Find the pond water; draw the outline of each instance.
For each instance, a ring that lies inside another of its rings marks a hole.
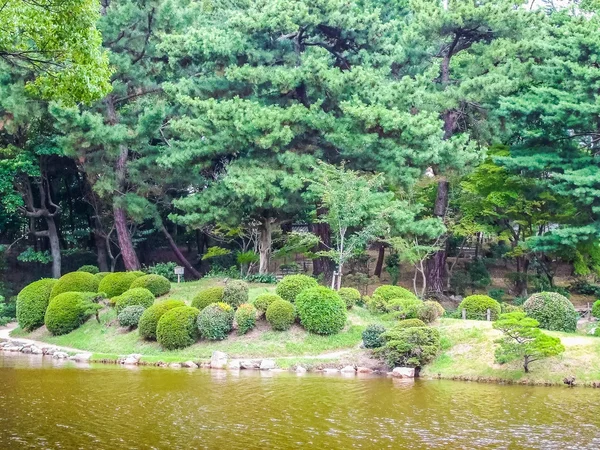
[[[444,381],[420,381],[409,383],[382,377],[350,377],[243,371],[236,373],[220,371],[155,368],[127,368],[105,365],[77,365],[71,362],[61,363],[41,357],[0,353],[0,449],[89,449],[196,449],[298,448],[302,447],[379,449],[383,448],[480,449],[600,449],[600,390],[492,385]]]

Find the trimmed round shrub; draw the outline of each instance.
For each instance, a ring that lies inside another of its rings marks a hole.
[[[150,274],[136,278],[131,284],[130,289],[135,288],[145,288],[149,290],[156,297],[158,297],[166,294],[170,291],[171,287],[171,282],[165,277],[160,275]]]
[[[466,318],[473,320],[487,320],[487,309],[490,309],[491,316],[491,320],[496,320],[501,313],[501,306],[497,301],[486,295],[471,295],[463,299],[458,308],[459,313],[462,315],[462,310],[466,309]]]
[[[138,326],[139,321],[141,317],[146,309],[144,306],[138,305],[132,305],[124,308],[118,315],[118,321],[121,327],[126,327],[132,329]]]
[[[557,293],[551,292],[543,292],[534,294],[523,304],[523,308],[526,314],[539,322],[541,328],[556,331],[572,332],[576,331],[579,316],[572,303],[565,297]]]
[[[158,343],[166,349],[171,350],[182,348],[192,345],[196,340],[198,336],[198,331],[196,323],[199,313],[198,309],[188,306],[182,306],[167,310],[158,321],[156,333]]]
[[[592,309],[592,313],[593,317],[600,319],[600,300],[598,300],[593,304]]]
[[[423,302],[418,311],[417,318],[421,320],[426,323],[432,323],[444,314],[445,310],[441,304],[435,301],[428,300]]]
[[[16,310],[17,321],[22,329],[29,331],[36,329],[43,325],[45,315],[49,302],[52,289],[57,281],[56,279],[41,279],[30,284],[23,288],[17,297]]]
[[[256,308],[260,314],[265,314],[270,304],[277,300],[283,300],[279,295],[272,293],[264,293],[257,296],[253,303]]]
[[[392,330],[399,330],[408,328],[419,327],[423,327],[428,326],[422,320],[418,319],[404,319],[406,320],[401,320],[396,323],[393,327]]]
[[[224,287],[212,287],[201,291],[193,298],[192,302],[192,306],[195,307],[201,311],[208,305],[222,301],[223,297]]]
[[[289,329],[294,322],[296,317],[296,311],[294,305],[290,302],[280,299],[272,302],[268,307],[266,311],[266,318],[273,330],[282,331]]]
[[[199,314],[197,322],[197,327],[202,337],[211,340],[221,340],[225,339],[232,328],[233,324],[234,314],[233,309],[230,305],[223,302],[218,302],[207,306]]]
[[[523,312],[523,308],[512,304],[503,302],[502,304],[501,302],[501,312],[502,314],[516,312]]]
[[[243,304],[238,307],[235,313],[235,321],[237,324],[237,332],[239,335],[243,335],[255,327],[256,323],[257,310],[253,305],[249,304]]]
[[[124,309],[129,306],[138,305],[142,306],[146,309],[153,305],[155,298],[151,291],[145,288],[133,288],[128,290],[119,296],[113,298],[117,313],[118,314]]]
[[[339,295],[334,291],[328,288],[319,286],[307,289],[301,292],[296,298],[296,306],[298,315],[303,326],[310,332],[326,335],[334,334],[342,330],[346,322],[346,305]]]
[[[387,302],[386,310],[392,313],[395,319],[406,319],[417,318],[419,312],[423,306],[424,302],[416,298],[398,298],[392,299]]]
[[[93,293],[71,292],[67,292],[58,295],[51,300],[46,311],[44,322],[49,332],[55,335],[61,335],[66,334],[74,330],[84,323],[87,319],[94,311],[93,306],[99,306],[93,304],[89,299]]]
[[[94,274],[99,283],[105,277],[111,273],[109,272],[100,272],[96,274]]]
[[[303,291],[310,288],[314,288],[318,286],[318,282],[314,278],[301,274],[289,275],[284,277],[278,284],[276,288],[276,294],[280,296],[281,298],[290,302],[294,303],[297,296]]]
[[[382,347],[385,343],[385,341],[382,337],[382,334],[386,332],[386,328],[384,326],[377,324],[369,324],[363,332],[362,336],[364,347],[369,349]]]
[[[133,272],[115,272],[107,275],[100,281],[97,291],[105,294],[107,298],[111,299],[122,294],[129,289],[131,285],[139,276]]]
[[[154,304],[144,311],[139,321],[138,326],[139,333],[142,338],[149,340],[156,340],[156,334],[158,322],[165,313],[170,310],[178,307],[185,306],[184,301],[171,299]]]
[[[76,271],[81,272],[85,272],[90,273],[95,275],[95,274],[99,273],[99,269],[97,266],[93,265],[83,265]]]
[[[223,299],[222,301],[230,305],[234,308],[236,308],[240,305],[248,302],[248,297],[249,287],[247,283],[243,281],[239,280],[230,280],[226,285],[223,291]]]
[[[52,299],[61,294],[67,292],[98,292],[98,288],[99,282],[95,276],[86,272],[73,272],[63,275],[54,285],[51,292],[50,299]]]
[[[361,299],[361,295],[359,291],[354,288],[345,287],[338,290],[338,293],[346,305],[347,309],[351,309]]]
[[[439,330],[431,327],[409,327],[411,328],[395,329],[385,332],[382,336],[386,342],[384,346],[376,350],[376,354],[384,358],[389,367],[405,366],[412,367],[421,367],[434,359],[441,349],[441,342]]]
[[[377,288],[374,292],[367,304],[368,308],[373,312],[389,312],[393,310],[388,304],[392,299],[403,299],[418,300],[418,298],[410,291],[400,286],[384,285]]]

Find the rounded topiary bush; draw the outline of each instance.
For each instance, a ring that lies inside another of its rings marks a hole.
[[[168,310],[162,316],[158,322],[156,332],[157,340],[160,345],[166,349],[172,350],[189,346],[195,342],[198,336],[198,331],[196,323],[199,313],[198,309],[188,306],[182,306]]]
[[[238,307],[235,313],[235,321],[237,325],[237,332],[239,335],[243,335],[255,327],[256,321],[257,309],[253,305],[249,304],[243,304]]]
[[[91,308],[92,303],[89,299],[92,293],[72,292],[67,292],[58,295],[51,300],[46,311],[44,322],[49,332],[55,335],[61,335],[66,334],[74,330],[84,323],[93,311]]]
[[[462,310],[466,309],[466,318],[473,320],[487,320],[487,309],[490,309],[491,316],[491,320],[496,320],[501,313],[501,306],[496,300],[486,295],[471,295],[463,299],[458,308],[459,313],[462,314]]]
[[[423,302],[418,311],[417,318],[427,323],[432,323],[440,317],[445,313],[443,306],[439,303],[435,301],[428,300]]]
[[[109,299],[111,299],[122,294],[129,289],[131,285],[139,276],[133,272],[116,272],[106,275],[100,282],[98,288],[98,292],[104,293]]]
[[[156,334],[158,322],[165,313],[170,310],[178,307],[185,306],[184,301],[171,299],[172,300],[166,300],[155,304],[146,309],[140,318],[138,326],[139,333],[142,338],[149,340],[156,340]]]
[[[423,327],[427,326],[426,323],[419,319],[414,318],[416,319],[407,319],[398,321],[393,327],[392,330],[398,330],[408,328],[419,327]]]
[[[296,311],[294,305],[290,302],[280,299],[272,302],[268,307],[266,311],[266,318],[273,330],[284,331],[290,328],[294,322],[296,317]]]
[[[17,320],[21,328],[27,331],[33,330],[43,325],[45,315],[49,302],[52,289],[57,281],[56,279],[41,279],[30,284],[21,290],[17,297],[16,310]]]
[[[234,308],[236,308],[240,305],[248,302],[249,287],[247,283],[243,281],[239,280],[230,280],[226,285],[223,292],[223,299],[222,301],[230,305]]]
[[[301,274],[289,275],[284,277],[278,284],[276,288],[276,294],[280,296],[283,299],[293,303],[298,295],[303,291],[307,289],[317,287],[318,283],[314,278]]]
[[[593,304],[592,309],[592,313],[593,317],[600,319],[600,300],[598,300]]]
[[[354,288],[345,287],[338,290],[338,293],[346,305],[347,309],[351,309],[361,299],[361,295],[359,291]]]
[[[61,294],[67,292],[98,292],[99,282],[95,276],[86,272],[72,272],[64,275],[54,284],[51,292],[50,299],[52,299]]]
[[[417,318],[419,312],[425,303],[416,298],[395,298],[388,301],[386,305],[386,311],[391,312],[395,319],[408,319]]]
[[[327,335],[336,333],[342,330],[346,321],[346,305],[337,292],[325,287],[314,287],[302,291],[296,298],[297,313],[303,326],[309,331],[314,333]]]
[[[253,303],[256,308],[261,314],[265,314],[270,304],[277,300],[283,300],[279,295],[272,293],[264,293],[257,296]]]
[[[213,340],[220,340],[225,339],[232,328],[233,324],[234,314],[233,309],[230,305],[223,302],[217,302],[219,303],[210,304],[201,311],[198,317],[197,326],[201,336],[206,339]]]
[[[132,305],[124,308],[118,315],[118,321],[120,326],[129,328],[131,329],[137,327],[140,319],[146,309],[144,306],[138,305]]]
[[[374,312],[389,312],[392,310],[388,305],[391,300],[396,299],[403,299],[418,300],[418,298],[410,291],[400,286],[384,285],[377,288],[373,293],[367,305],[370,310]]]
[[[385,340],[383,339],[382,334],[386,332],[386,328],[384,326],[377,324],[369,324],[363,332],[362,335],[363,343],[365,348],[377,348],[381,347],[385,344]]]
[[[551,292],[543,292],[534,294],[523,304],[523,308],[526,314],[539,322],[540,328],[557,331],[572,332],[576,331],[579,316],[572,303],[565,297],[557,293]]]
[[[98,281],[99,282],[103,279],[108,275],[111,273],[109,272],[100,272],[96,274],[94,274],[94,275]]]
[[[138,305],[142,306],[146,309],[153,305],[155,298],[151,291],[145,288],[139,288],[133,288],[128,290],[119,296],[113,298],[116,310],[118,315],[123,309],[129,306]]]
[[[166,294],[170,291],[171,287],[171,282],[165,277],[160,275],[150,274],[136,278],[130,285],[130,289],[135,288],[145,288],[149,290],[156,297],[158,297]]]
[[[99,273],[99,269],[97,266],[93,265],[82,265],[77,271],[81,272],[85,272],[93,274],[95,274]]]
[[[212,287],[201,291],[193,298],[192,302],[192,306],[195,307],[201,311],[208,305],[222,301],[223,297],[224,287]]]

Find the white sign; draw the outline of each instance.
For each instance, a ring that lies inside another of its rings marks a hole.
[[[184,267],[180,266],[176,266],[174,270],[174,273],[177,275],[184,275]]]

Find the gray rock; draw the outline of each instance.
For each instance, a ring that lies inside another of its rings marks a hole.
[[[223,352],[218,351],[214,351],[212,354],[210,363],[210,367],[214,369],[223,369],[227,366],[228,358],[227,354]]]
[[[328,374],[335,374],[339,373],[339,369],[333,368],[325,368],[324,370],[323,368],[323,373]]]
[[[307,369],[302,366],[297,366],[296,371],[297,374],[305,374],[307,371]]]
[[[56,359],[66,359],[70,356],[68,354],[64,352],[56,351],[55,353],[54,351],[53,358]]]
[[[397,367],[393,369],[392,373],[392,377],[399,378],[414,378],[415,376],[415,370],[414,368],[404,367]]]
[[[79,362],[89,362],[89,361],[91,358],[91,354],[80,353],[82,354],[77,354],[69,358],[71,360],[73,360]]]
[[[139,362],[142,356],[141,354],[129,354],[122,362],[122,364],[129,365],[137,365]]]
[[[346,366],[340,370],[342,373],[346,373],[348,374],[352,373],[352,374],[357,372],[353,366]]]
[[[240,370],[241,366],[240,361],[238,360],[231,360],[228,365],[228,369],[233,370]]]
[[[183,363],[182,362],[182,367],[186,368],[190,368],[197,369],[198,367],[198,365],[192,361],[187,361]]]
[[[254,369],[259,369],[260,365],[260,361],[244,360],[240,362],[240,368],[245,369],[251,370]]]
[[[25,347],[21,349],[21,353],[26,354],[31,354],[32,352],[30,347]]]
[[[260,364],[260,370],[269,370],[274,369],[276,365],[274,360],[268,359],[263,359]]]
[[[37,355],[42,355],[43,353],[42,349],[41,349],[36,346],[32,346],[31,349],[31,353]]]
[[[182,366],[181,364],[177,363],[173,363],[169,364],[169,367],[172,368],[181,368]]]
[[[22,348],[21,346],[11,345],[13,346],[8,346],[4,348],[5,351],[12,352],[20,352]]]
[[[369,374],[373,373],[373,370],[369,368],[365,367],[358,367],[357,370],[358,373],[365,374]]]

